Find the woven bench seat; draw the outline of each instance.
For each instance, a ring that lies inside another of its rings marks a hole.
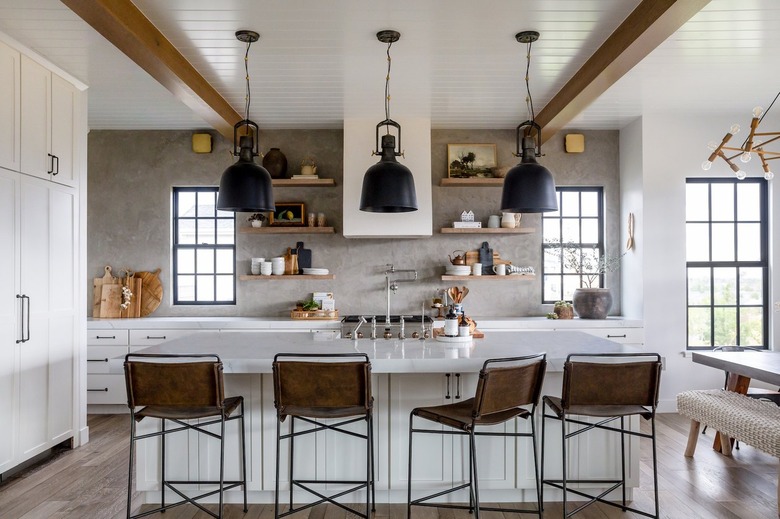
[[[724,455],[731,456],[731,438],[752,446],[780,459],[780,408],[773,402],[755,399],[735,392],[720,389],[718,390],[693,390],[677,394],[678,413],[691,419],[691,426],[685,456],[692,457],[695,450],[701,424],[705,424],[721,433],[721,447]],[[780,486],[778,486],[778,502],[780,505]]]

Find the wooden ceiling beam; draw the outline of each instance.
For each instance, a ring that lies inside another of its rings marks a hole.
[[[169,41],[130,0],[62,0],[62,2],[170,91],[179,99],[229,140],[233,141],[233,126],[243,118],[199,73]]]
[[[542,128],[542,142],[546,141],[561,129],[616,82],[711,1],[709,0],[643,0],[636,8],[537,115],[535,120]]]

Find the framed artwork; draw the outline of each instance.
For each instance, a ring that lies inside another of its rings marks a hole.
[[[448,144],[448,178],[490,178],[495,176],[494,170],[497,166],[496,151],[496,144]]]
[[[276,202],[274,212],[270,213],[269,226],[305,226],[305,204],[301,202]]]

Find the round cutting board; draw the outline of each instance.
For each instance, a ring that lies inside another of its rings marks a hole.
[[[136,272],[135,277],[140,278],[142,282],[141,301],[140,316],[144,317],[149,315],[159,307],[161,303],[163,295],[163,289],[162,284],[158,276],[162,269],[157,268],[154,272]]]

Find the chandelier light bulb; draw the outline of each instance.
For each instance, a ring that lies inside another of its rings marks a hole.
[[[729,132],[732,135],[734,135],[740,131],[740,125],[736,123],[730,127]]]
[[[712,166],[712,162],[708,160],[705,160],[702,164],[701,166],[703,170],[707,171],[710,170],[711,166]]]
[[[740,157],[741,162],[746,163],[750,162],[752,155],[751,153],[746,151],[747,152],[743,152]]]
[[[738,179],[741,180],[745,179],[747,175],[746,174],[743,170],[738,170],[735,174]]]
[[[718,146],[720,144],[716,141],[712,140],[707,143],[707,146],[710,151],[714,151]]]
[[[767,180],[771,180],[774,178],[774,174],[771,170],[765,172],[764,177]]]
[[[763,114],[763,108],[759,106],[757,106],[752,110],[753,117],[758,118]]]

